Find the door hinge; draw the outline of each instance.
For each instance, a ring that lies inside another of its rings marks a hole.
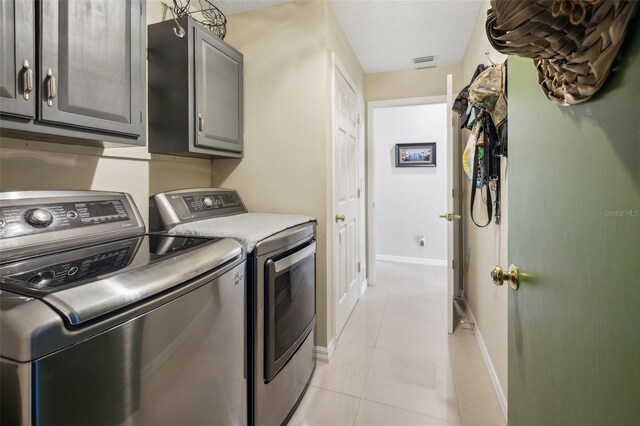
[[[455,198],[455,189],[452,189],[451,193],[451,197],[454,198]]]
[[[144,111],[140,110],[140,121],[142,124],[143,120],[143,112]]]
[[[455,269],[455,259],[452,259],[452,269]]]
[[[359,112],[357,115],[357,124],[359,125],[361,122],[361,117]]]
[[[361,272],[361,262],[358,262],[357,267],[357,271],[360,272]]]
[[[360,198],[361,196],[361,190],[359,187],[357,190],[357,198]]]

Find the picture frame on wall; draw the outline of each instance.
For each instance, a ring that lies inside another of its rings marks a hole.
[[[395,145],[395,153],[396,167],[436,167],[436,142],[422,142],[420,143],[399,143]]]

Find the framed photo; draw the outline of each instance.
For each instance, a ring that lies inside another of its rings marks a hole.
[[[411,143],[395,144],[395,151],[396,167],[436,167],[436,142],[429,142],[427,143]]]

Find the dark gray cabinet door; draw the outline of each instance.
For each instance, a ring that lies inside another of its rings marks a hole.
[[[2,0],[0,6],[0,113],[30,118],[35,118],[35,70],[35,35],[34,22],[35,18],[34,1],[30,0]]]
[[[41,21],[40,83],[41,91],[39,117],[42,121],[129,135],[140,135],[142,130],[144,82],[140,59],[145,53],[141,51],[142,13],[142,0],[42,0],[40,17]]]
[[[199,28],[195,27],[195,99],[196,107],[195,122],[196,146],[200,147],[221,149],[236,152],[241,152],[243,143],[242,132],[242,57],[212,36]]]

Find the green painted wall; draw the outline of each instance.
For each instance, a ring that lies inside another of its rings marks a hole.
[[[563,426],[578,425],[640,425],[640,31],[629,38],[617,70],[593,100],[580,106],[560,107],[547,100],[538,85],[535,70],[530,60],[514,57],[509,60],[509,259],[527,273],[518,292],[509,291],[509,425]]]

